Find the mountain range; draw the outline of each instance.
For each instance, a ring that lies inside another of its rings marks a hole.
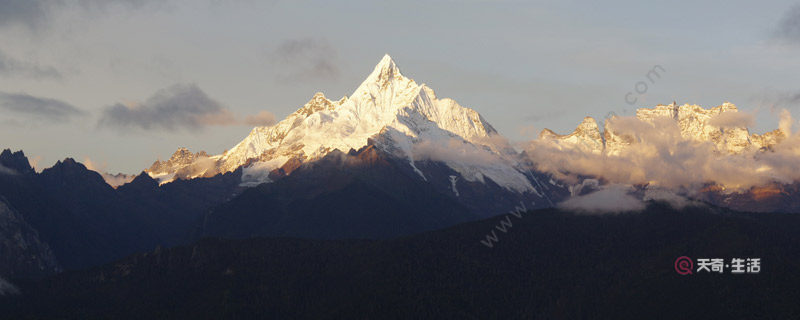
[[[735,154],[741,153],[747,150],[764,150],[769,149],[785,139],[790,134],[779,129],[759,135],[750,133],[747,127],[730,123],[723,123],[727,119],[735,118],[738,114],[738,109],[734,104],[727,102],[708,110],[696,105],[687,104],[679,106],[675,103],[668,105],[659,105],[653,108],[641,108],[636,110],[635,118],[646,123],[656,125],[657,121],[665,120],[674,122],[678,129],[681,137],[692,141],[712,143],[715,152]],[[539,140],[546,140],[567,148],[574,148],[593,153],[604,153],[612,155],[618,155],[635,142],[635,138],[620,132],[614,127],[614,118],[606,119],[602,132],[594,118],[586,117],[583,121],[572,133],[565,135],[559,135],[548,129],[544,129],[539,136]],[[657,128],[668,129],[663,124],[657,124]]]
[[[695,105],[663,105],[638,110],[635,117],[613,117],[606,120],[602,132],[595,119],[586,117],[574,132],[562,136],[546,129],[524,150],[511,144],[476,111],[435,95],[434,90],[403,75],[387,54],[351,95],[334,101],[317,92],[307,103],[275,125],[254,128],[247,137],[227,151],[217,155],[180,148],[166,161],[157,161],[142,172],[116,184],[120,177],[96,172],[69,157],[37,173],[21,151],[4,150],[0,157],[0,250],[8,252],[0,262],[0,276],[24,279],[100,265],[135,253],[193,243],[202,238],[290,237],[316,239],[388,239],[426,232],[516,211],[554,208],[568,200],[590,207],[597,205],[587,195],[625,184],[624,200],[698,203],[747,211],[795,212],[800,204],[800,185],[777,171],[795,138],[787,127],[762,134],[751,134],[737,108],[730,102],[708,110]],[[692,165],[700,163],[690,155],[701,150],[705,160],[759,165],[748,169],[759,174],[760,184],[734,183],[709,175],[697,180],[662,179],[692,175]],[[658,169],[673,168],[651,161],[654,155],[678,166],[672,171],[647,172],[648,162]]]

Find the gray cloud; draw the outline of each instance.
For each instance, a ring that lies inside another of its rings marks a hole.
[[[39,64],[20,60],[8,56],[2,51],[0,51],[0,75],[9,76],[19,76],[28,77],[36,79],[61,79],[62,75],[58,70],[50,66],[40,66]]]
[[[21,26],[34,31],[38,31],[49,26],[56,14],[60,11],[65,9],[76,8],[81,9],[85,12],[90,12],[95,11],[104,12],[110,7],[115,6],[127,9],[136,9],[144,7],[151,3],[158,3],[157,1],[149,0],[80,0],[76,1],[58,0],[0,0],[0,27]]]
[[[317,79],[321,78],[328,79],[334,79],[339,77],[340,73],[337,50],[329,44],[327,40],[321,39],[304,38],[286,40],[279,44],[272,55],[273,62],[279,70],[278,81],[300,81]]]
[[[0,109],[31,117],[37,120],[42,120],[54,122],[63,122],[68,121],[75,117],[86,115],[86,112],[66,102],[60,100],[33,96],[25,93],[10,93],[0,92]]]
[[[779,22],[775,31],[775,36],[781,39],[797,42],[800,42],[800,5],[796,5],[787,10],[786,12]]]
[[[793,93],[791,94],[787,93],[783,94],[778,97],[777,102],[780,105],[791,106],[795,106],[800,105],[800,92],[796,92],[798,93]]]
[[[774,113],[779,112],[781,108],[792,109],[800,106],[800,91],[795,92],[787,91],[772,91],[754,95],[750,99],[756,103],[764,106]]]
[[[170,131],[184,130],[197,131],[209,126],[248,125],[254,123],[265,125],[269,122],[274,122],[274,116],[265,111],[253,116],[249,116],[243,121],[237,120],[234,114],[220,103],[209,96],[194,84],[177,84],[158,91],[142,103],[118,103],[105,108],[98,122],[98,126],[119,129],[156,129]]]
[[[105,108],[97,124],[102,127],[125,128],[160,129],[171,131],[182,129],[197,130],[209,124],[226,122],[228,118],[233,119],[229,112],[218,102],[212,99],[204,92],[194,84],[186,85],[177,84],[158,91],[152,96],[142,103],[131,103],[127,104],[119,103]]]
[[[32,29],[38,29],[47,18],[49,14],[48,5],[46,1],[34,0],[0,0],[0,27],[16,25],[22,25]]]

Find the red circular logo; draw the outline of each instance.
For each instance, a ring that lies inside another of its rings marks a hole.
[[[675,261],[674,266],[676,272],[681,275],[685,275],[692,274],[693,267],[693,263],[692,259],[686,256],[680,256],[682,257],[678,257]]]

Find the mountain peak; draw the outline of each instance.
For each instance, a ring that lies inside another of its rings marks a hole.
[[[524,173],[517,169],[516,151],[510,148],[491,126],[474,110],[462,106],[451,99],[438,99],[431,88],[418,84],[412,79],[402,75],[391,57],[386,54],[351,96],[335,102],[318,93],[301,108],[273,126],[254,128],[246,138],[223,154],[199,160],[189,159],[184,163],[157,163],[147,171],[152,177],[177,178],[182,179],[217,173],[229,172],[243,166],[242,184],[246,186],[272,181],[270,173],[287,165],[316,161],[333,152],[346,152],[350,150],[360,150],[371,143],[381,151],[408,163],[408,167],[426,180],[426,175],[414,165],[417,160],[431,160],[443,162],[467,181],[484,183],[488,179],[506,189],[521,193],[535,190]],[[493,158],[497,161],[487,165],[486,158]],[[464,153],[476,156],[464,160]],[[197,168],[202,174],[193,174]]]
[[[377,66],[389,66],[394,67],[395,65],[395,63],[389,54],[388,53],[384,55],[380,61]]]
[[[387,53],[384,56],[376,66],[372,72],[367,79],[367,81],[372,82],[387,82],[395,78],[402,78],[400,71],[391,57]]]
[[[54,169],[55,167],[64,168],[79,168],[79,170],[82,166],[85,170],[85,165],[82,164],[76,161],[72,158],[70,157],[65,158],[65,159],[57,161],[58,162],[54,165]]]
[[[179,147],[172,155],[170,158],[171,161],[180,161],[184,159],[190,158],[193,159],[199,157],[208,157],[208,155],[205,151],[201,151],[197,153],[193,153],[187,148],[183,147]]]
[[[19,173],[28,173],[33,172],[33,168],[30,165],[28,159],[22,151],[13,152],[9,149],[4,149],[0,154],[0,167],[5,167],[13,170]]]

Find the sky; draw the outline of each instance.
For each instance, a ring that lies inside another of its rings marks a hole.
[[[67,157],[93,164],[96,169],[112,172],[137,173],[159,159],[167,159],[179,146],[216,155],[238,143],[256,125],[270,125],[299,108],[318,91],[335,100],[352,92],[386,53],[391,55],[403,74],[434,89],[438,97],[448,97],[481,113],[498,131],[516,143],[534,139],[543,128],[569,134],[585,116],[632,115],[636,108],[676,102],[713,107],[729,101],[758,119],[752,131],[759,133],[777,128],[780,109],[788,109],[797,119],[800,113],[800,3],[789,1],[605,1],[556,1],[552,2],[487,0],[369,1],[71,0],[0,0],[0,147],[24,151],[39,170]]]

